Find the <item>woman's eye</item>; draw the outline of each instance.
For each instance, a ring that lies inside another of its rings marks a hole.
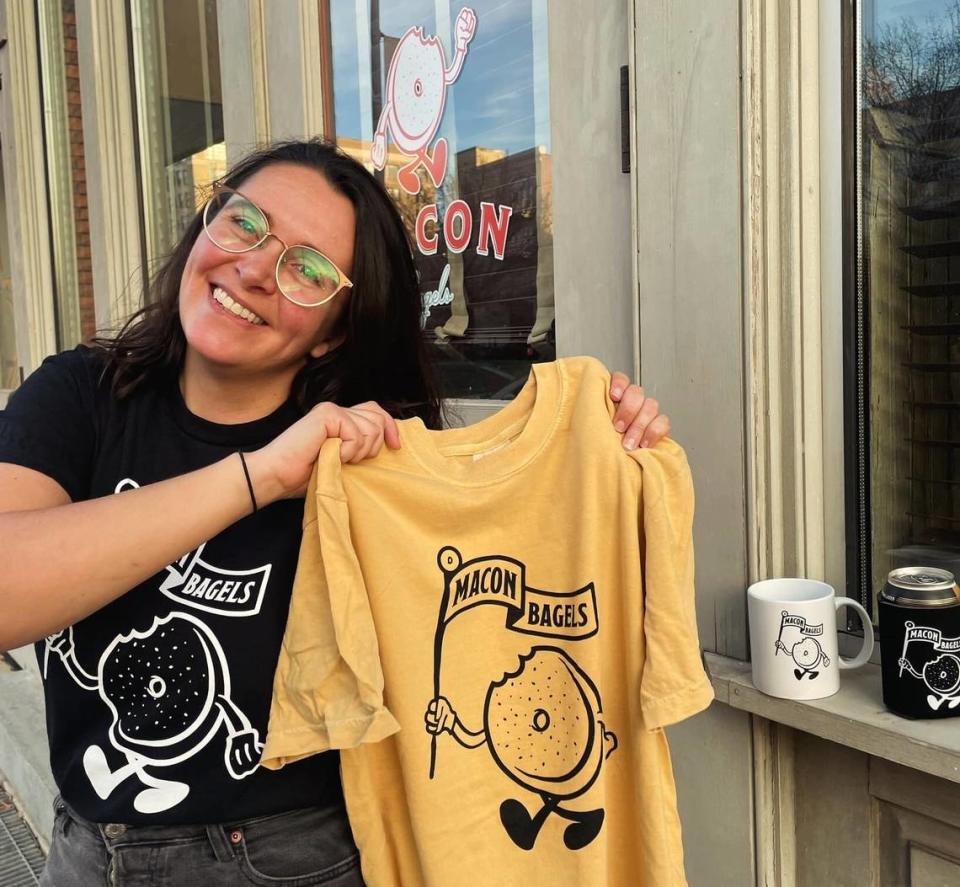
[[[256,235],[257,233],[257,228],[255,223],[248,218],[239,215],[231,217],[231,222],[245,233]]]
[[[320,277],[319,272],[314,268],[305,264],[299,263],[294,266],[297,273],[309,280],[310,282],[314,283],[318,281]]]

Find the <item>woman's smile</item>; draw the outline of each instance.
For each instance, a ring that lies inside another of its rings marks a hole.
[[[265,325],[266,321],[254,312],[240,300],[219,286],[215,285],[211,287],[210,299],[215,311],[225,314],[231,319],[239,322],[248,327]]]

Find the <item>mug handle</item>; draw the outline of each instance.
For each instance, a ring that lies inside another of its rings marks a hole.
[[[862,666],[867,663],[872,653],[874,645],[874,634],[871,620],[864,608],[859,602],[847,597],[835,597],[835,604],[837,613],[843,606],[850,606],[857,610],[861,618],[864,630],[863,646],[858,654],[852,659],[848,659],[838,656],[839,669],[854,669]]]

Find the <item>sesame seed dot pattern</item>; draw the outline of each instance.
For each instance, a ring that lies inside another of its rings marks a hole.
[[[103,665],[102,690],[117,712],[117,726],[120,734],[148,741],[160,741],[177,736],[202,716],[209,682],[214,676],[206,674],[206,656],[201,638],[190,624],[176,621],[165,626],[161,632],[144,639],[121,640],[114,648]]]
[[[533,657],[524,661],[520,671],[491,688],[488,700],[488,736],[493,753],[504,767],[512,772],[521,783],[532,773],[534,777],[557,779],[573,773],[578,767],[590,740],[591,713],[585,712],[584,692],[558,652],[550,650],[538,650]],[[545,693],[547,685],[556,692]],[[533,676],[539,672],[539,685]]]

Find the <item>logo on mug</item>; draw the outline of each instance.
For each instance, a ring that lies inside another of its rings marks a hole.
[[[939,629],[916,625],[909,621],[905,623],[905,634],[902,654],[899,660],[899,678],[906,670],[912,677],[922,680],[930,692],[926,698],[929,707],[936,712],[945,702],[950,710],[960,704],[960,658],[955,654],[960,651],[960,638],[944,637]],[[908,652],[915,651],[910,655],[917,661],[915,653],[918,647],[925,654],[923,663],[918,670],[908,656]]]
[[[830,660],[815,637],[823,635],[824,624],[810,625],[803,616],[793,615],[784,610],[781,614],[781,622],[779,634],[775,644],[775,655],[782,651],[787,655],[791,656],[796,666],[794,673],[797,680],[802,681],[808,675],[812,681],[820,674],[820,668],[830,666]],[[783,640],[785,630],[789,630],[787,640],[792,642],[789,647]]]

